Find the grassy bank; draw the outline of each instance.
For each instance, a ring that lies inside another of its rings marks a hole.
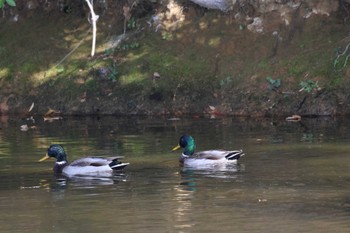
[[[252,33],[242,25],[230,20],[233,16],[215,12],[200,14],[196,11],[188,11],[183,25],[175,30],[157,30],[147,24],[149,17],[137,19],[127,31],[128,38],[116,47],[109,47],[108,42],[115,36],[123,33],[123,21],[117,16],[113,18],[101,18],[98,25],[97,54],[94,58],[89,57],[91,42],[90,26],[85,20],[72,15],[49,15],[37,14],[15,23],[9,21],[3,22],[0,31],[0,53],[1,113],[21,111],[35,101],[37,113],[45,112],[48,107],[59,109],[67,114],[166,114],[203,113],[215,109],[217,113],[240,115],[283,115],[295,113],[310,115],[327,115],[348,113],[348,107],[340,104],[346,101],[349,86],[347,64],[343,69],[344,57],[340,58],[335,70],[334,64],[337,53],[343,51],[348,43],[346,26],[335,17],[314,17],[289,26],[280,27],[279,32],[267,31],[262,34]],[[64,59],[73,50],[72,54]]]

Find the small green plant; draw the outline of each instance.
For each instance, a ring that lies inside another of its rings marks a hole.
[[[62,65],[58,65],[56,68],[56,71],[59,75],[59,73],[63,73],[65,70],[63,66]]]
[[[127,25],[128,29],[132,29],[136,28],[136,21],[134,17],[132,17],[128,20]]]
[[[121,44],[123,45],[119,45],[117,48],[118,51],[125,51],[129,49],[129,45],[127,44]]]
[[[163,40],[167,40],[167,41],[172,39],[173,38],[172,34],[168,32],[164,32],[163,34],[162,32],[162,38]]]
[[[0,0],[0,8],[3,8],[5,3],[5,2],[9,5],[13,7],[17,5],[16,4],[14,0]]]
[[[134,42],[130,44],[130,48],[133,49],[141,47],[139,46],[141,45],[137,42]]]
[[[337,56],[333,63],[334,70],[336,71],[340,71],[344,69],[347,66],[350,55],[349,52],[349,50],[350,42],[346,47],[344,51],[342,53],[341,48],[337,48],[336,51]]]
[[[130,49],[135,49],[140,47],[140,44],[138,42],[134,42],[130,44],[125,44],[119,45],[116,49],[119,51],[128,51]]]
[[[270,78],[272,77],[267,77],[266,80],[268,81],[269,85],[269,90],[271,90],[279,88],[281,85],[281,80],[279,79],[275,79],[277,80]]]
[[[109,72],[110,70],[108,77],[108,79],[112,81],[116,81],[117,80],[119,76],[119,72],[117,68],[117,66],[114,62],[110,68],[109,66]]]
[[[304,142],[312,143],[314,140],[315,139],[313,134],[311,133],[304,133],[302,136],[301,141]]]
[[[232,82],[232,77],[229,76],[221,80],[220,81],[220,87],[226,86],[227,85]]]
[[[109,48],[105,50],[104,53],[105,56],[108,56],[114,53],[115,49],[113,48]]]
[[[312,80],[307,80],[305,81],[301,81],[299,84],[301,88],[300,91],[304,91],[308,93],[312,92],[313,91],[318,89],[319,88],[318,83]]]

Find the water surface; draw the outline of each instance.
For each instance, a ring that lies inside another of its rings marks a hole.
[[[0,121],[0,232],[210,232],[349,232],[350,228],[350,160],[349,151],[350,133],[349,120],[331,118],[305,119],[298,123],[287,122],[282,119],[192,118],[176,119],[131,117],[127,118],[115,117],[65,118],[59,121],[44,122],[40,117],[36,118],[35,127],[22,132],[19,127],[26,122],[16,117],[2,117]],[[124,172],[110,178],[70,179],[54,176],[52,172],[53,161],[41,163],[36,162],[46,153],[47,147],[53,143],[60,143],[65,147],[70,161],[88,155],[113,156],[125,156],[124,161],[132,163]],[[171,152],[171,148],[178,143],[178,139],[183,132],[195,136],[198,150],[221,148],[228,149],[243,149],[246,154],[238,164],[218,169],[195,170],[180,168],[177,160],[180,152]]]

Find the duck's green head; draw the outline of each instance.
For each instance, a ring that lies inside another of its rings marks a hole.
[[[183,154],[188,155],[193,155],[195,150],[195,142],[192,136],[186,135],[182,135],[180,138],[178,146],[174,147],[172,150],[174,151],[181,148],[184,148],[184,150]]]
[[[47,154],[41,159],[38,161],[40,162],[44,161],[50,158],[54,158],[58,161],[56,162],[66,162],[67,160],[67,156],[62,146],[55,144],[54,144],[50,146],[47,151]]]

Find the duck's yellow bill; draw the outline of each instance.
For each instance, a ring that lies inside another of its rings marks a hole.
[[[181,147],[182,146],[178,145],[171,150],[174,151],[180,149]]]
[[[46,160],[50,158],[47,153],[43,158],[42,158],[37,162],[41,162]]]

